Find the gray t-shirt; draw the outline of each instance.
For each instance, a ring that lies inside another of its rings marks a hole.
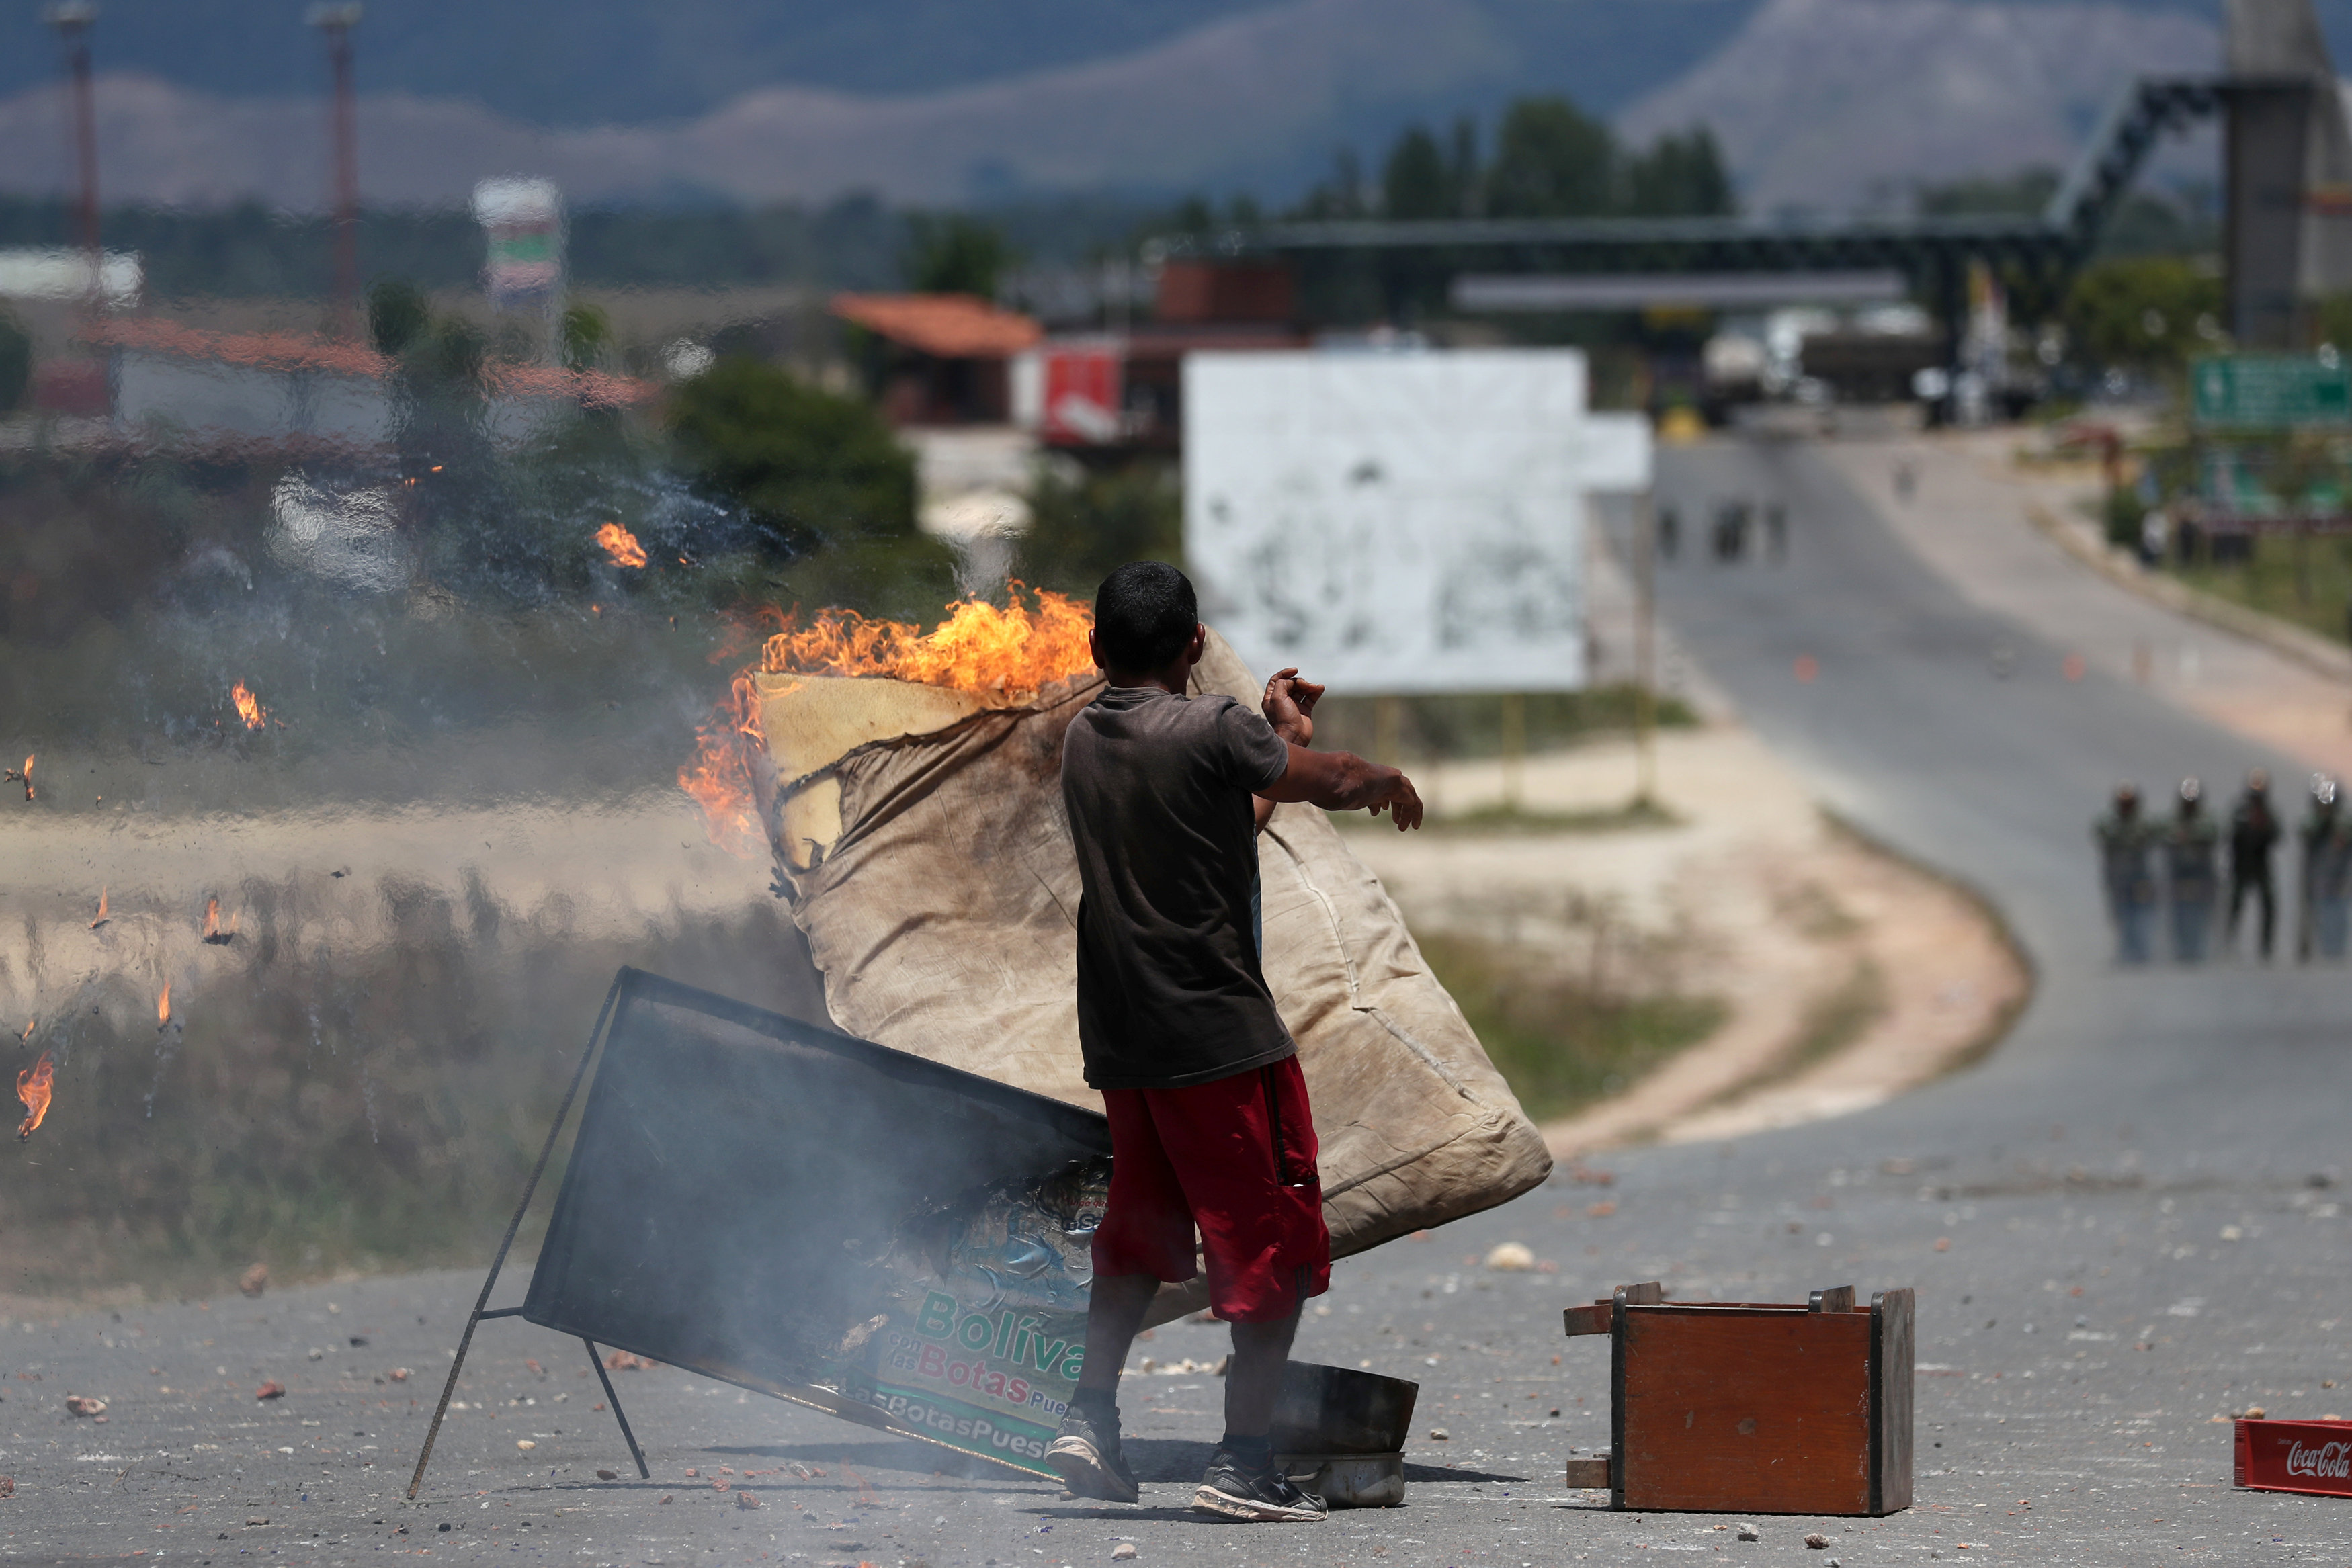
[[[1219,1079],[1290,1056],[1296,1050],[1264,980],[1253,918],[1257,871],[1253,796],[1286,770],[1289,748],[1259,715],[1227,695],[1180,696],[1154,687],[1108,687],[1074,718],[1064,742],[1062,785],[1084,887],[1077,924],[1077,1013],[1086,1081],[1097,1089],[1174,1087]]]

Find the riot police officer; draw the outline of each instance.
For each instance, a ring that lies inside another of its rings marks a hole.
[[[2306,961],[2315,955],[2329,960],[2346,956],[2347,930],[2352,915],[2352,821],[2338,809],[2338,783],[2327,775],[2315,775],[2311,784],[2311,809],[2300,831],[2302,854],[2298,959]]]
[[[2184,779],[2179,788],[2176,814],[2164,837],[2173,956],[2181,963],[2199,963],[2205,957],[2210,920],[2218,893],[2216,856],[2219,834],[2214,821],[2201,810],[2201,781],[2192,777]]]
[[[2249,894],[2260,901],[2259,952],[2266,962],[2273,955],[2275,923],[2275,896],[2271,858],[2281,831],[2267,794],[2269,779],[2265,769],[2256,768],[2249,772],[2245,788],[2232,813],[2231,826],[2231,893],[2225,938],[2233,947],[2239,916]]]
[[[2093,831],[2100,852],[2103,886],[2116,933],[2118,962],[2129,965],[2144,964],[2149,957],[2149,935],[2157,897],[2157,885],[2150,871],[2151,835],[2141,814],[2137,787],[2126,783],[2116,788],[2111,809],[2095,821]]]

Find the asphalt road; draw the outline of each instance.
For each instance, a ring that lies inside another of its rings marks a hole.
[[[1196,1521],[1181,1507],[1221,1423],[1213,1376],[1134,1376],[1125,1400],[1147,1501],[1130,1510],[1076,1504],[1001,1472],[939,1473],[940,1455],[667,1369],[618,1375],[656,1479],[636,1481],[578,1346],[513,1321],[485,1324],[423,1500],[401,1500],[425,1415],[478,1276],[421,1275],[9,1327],[0,1554],[16,1559],[347,1562],[421,1551],[445,1561],[1056,1565],[1103,1563],[1126,1540],[1148,1561],[1378,1564],[1624,1563],[1675,1550],[1739,1561],[2341,1563],[2352,1559],[2352,1504],[2231,1490],[2227,1412],[2260,1403],[2274,1415],[2352,1412],[2352,1306],[2341,1181],[2347,1100],[2346,975],[2230,962],[2196,973],[2115,971],[2094,891],[2085,825],[2116,777],[2226,776],[2262,758],[2124,683],[2063,677],[2063,650],[1964,604],[1803,446],[1720,444],[1667,454],[1662,488],[1685,515],[1685,557],[1661,573],[1663,604],[1677,633],[1753,724],[1863,829],[1979,886],[2011,918],[2041,973],[2034,1005],[1984,1066],[1869,1113],[1726,1145],[1640,1151],[1611,1162],[1612,1186],[1556,1182],[1505,1208],[1345,1263],[1301,1339],[1302,1356],[1401,1372],[1423,1382],[1406,1506],[1292,1527]],[[1564,1457],[1607,1443],[1604,1343],[1558,1338],[1558,1307],[1646,1278],[1683,1299],[1797,1300],[1818,1285],[1916,1286],[1919,1293],[1918,1507],[1885,1521],[1765,1519],[1754,1543],[1710,1516],[1615,1515],[1556,1482]],[[1789,559],[1719,567],[1687,548],[1711,499],[1738,491],[1789,506]],[[1164,1362],[1219,1354],[1221,1329],[1174,1324],[1140,1350]],[[1557,1271],[1494,1274],[1476,1260],[1501,1239],[1523,1240]],[[106,1423],[65,1412],[68,1393],[106,1398]]]

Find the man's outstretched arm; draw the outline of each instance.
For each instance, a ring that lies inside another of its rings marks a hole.
[[[1399,769],[1376,763],[1350,753],[1315,753],[1293,743],[1289,747],[1289,765],[1280,778],[1257,792],[1261,800],[1275,802],[1306,802],[1331,810],[1368,810],[1376,815],[1384,809],[1390,810],[1400,831],[1421,826],[1423,806],[1408,778]]]
[[[1321,685],[1298,679],[1297,667],[1287,667],[1276,673],[1266,685],[1263,706],[1264,716],[1277,736],[1292,746],[1302,748],[1311,746],[1314,727],[1311,713],[1326,688]],[[1254,799],[1255,830],[1262,834],[1268,823],[1276,802],[1262,794]]]

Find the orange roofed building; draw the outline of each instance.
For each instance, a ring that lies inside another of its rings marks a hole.
[[[111,416],[124,429],[174,432],[201,444],[226,440],[319,442],[358,447],[383,446],[393,441],[398,421],[391,361],[364,345],[285,332],[227,333],[196,329],[164,320],[132,318],[92,322],[78,335],[80,341],[105,353]],[[653,384],[622,375],[495,362],[485,369],[488,428],[497,438],[521,439],[576,408],[629,408],[646,402],[657,393]]]
[[[1034,319],[968,294],[842,294],[835,296],[830,308],[836,317],[871,334],[863,366],[869,388],[891,423],[899,425],[1003,424],[1012,416],[1008,361],[1041,342],[1044,330]]]

